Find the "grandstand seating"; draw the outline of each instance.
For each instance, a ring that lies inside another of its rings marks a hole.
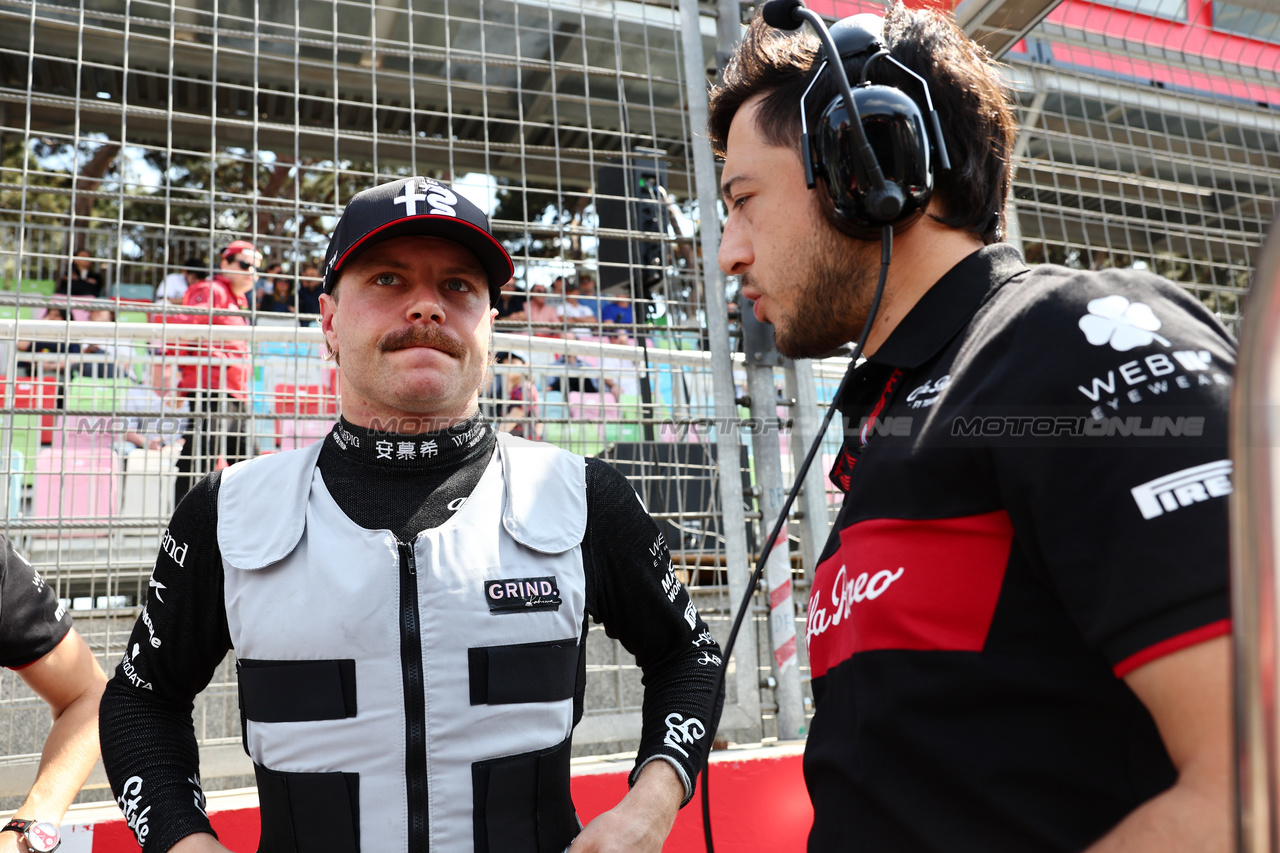
[[[13,395],[13,406],[15,410],[30,409],[51,409],[56,408],[59,390],[57,377],[49,376],[38,378],[20,378],[14,382]],[[40,415],[42,429],[40,436],[40,443],[47,444],[52,443],[52,431],[55,415]],[[0,402],[7,391],[8,378],[0,374]]]

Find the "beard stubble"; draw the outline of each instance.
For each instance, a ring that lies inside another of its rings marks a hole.
[[[792,359],[821,357],[856,338],[862,330],[869,314],[879,270],[880,245],[856,240],[840,233],[824,219],[799,257],[809,259],[795,270],[796,292],[794,315],[782,317],[775,325],[775,344],[780,353]],[[749,273],[744,279],[744,285],[750,281]]]

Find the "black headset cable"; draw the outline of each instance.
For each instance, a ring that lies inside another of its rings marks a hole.
[[[715,689],[712,694],[712,713],[708,718],[714,715],[714,705],[727,677],[728,662],[741,626],[774,545],[787,521],[791,507],[814,459],[822,444],[825,434],[852,375],[877,316],[886,283],[892,252],[893,226],[886,223],[881,230],[881,261],[878,280],[867,319],[851,354],[850,362],[819,429],[798,472],[770,535],[765,543],[734,619],[728,639],[723,651],[724,665],[720,671]],[[707,749],[702,772],[701,802],[706,853],[714,853],[711,823],[708,781],[711,749]]]

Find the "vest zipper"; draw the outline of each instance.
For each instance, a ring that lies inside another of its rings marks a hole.
[[[428,850],[427,837],[427,760],[425,726],[424,676],[420,634],[416,568],[413,548],[410,544],[398,542],[400,561],[400,642],[405,701],[406,731],[406,766],[408,813],[408,853],[424,853]]]

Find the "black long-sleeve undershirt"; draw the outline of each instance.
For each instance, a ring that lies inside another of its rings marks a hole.
[[[100,719],[104,766],[131,826],[147,853],[162,853],[188,834],[212,831],[200,805],[198,754],[191,718],[194,697],[203,690],[231,647],[223,596],[223,568],[217,541],[217,497],[221,476],[215,472],[193,488],[174,512],[152,575],[147,604],[103,700]],[[637,769],[653,758],[666,758],[682,769],[688,794],[718,721],[721,699],[707,713],[722,657],[702,619],[687,623],[688,594],[674,576],[665,542],[623,475],[602,461],[589,459],[586,468],[587,528],[583,543],[586,611],[633,654],[644,673],[645,692]],[[497,439],[490,426],[477,418],[447,432],[421,437],[374,434],[342,421],[326,439],[318,460],[319,471],[338,506],[360,527],[391,530],[402,542],[445,522],[479,482],[495,449]],[[674,712],[704,721],[707,735],[675,750],[665,743],[667,715]],[[425,452],[427,439],[435,441],[429,458]]]

